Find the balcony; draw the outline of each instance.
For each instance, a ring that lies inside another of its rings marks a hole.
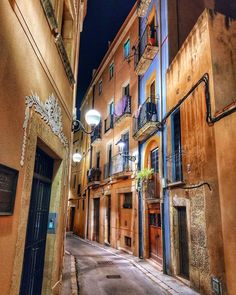
[[[140,0],[139,2],[137,11],[138,17],[144,17],[146,15],[149,5],[151,2],[151,0]]]
[[[154,173],[152,177],[153,178],[149,180],[146,186],[145,195],[145,199],[148,201],[156,200],[160,199],[160,188],[161,190],[160,184],[159,175],[158,173]]]
[[[141,105],[136,116],[133,117],[133,138],[136,140],[142,141],[143,140],[154,131],[155,131],[160,123],[158,120],[157,103],[157,98],[154,98],[150,97]]]
[[[113,115],[110,115],[105,119],[104,124],[104,134],[108,132],[109,130],[113,129],[113,125],[114,119]]]
[[[120,154],[118,154],[112,158],[112,177],[117,179],[128,178],[132,173],[131,167],[128,159],[124,157]]]
[[[96,126],[91,136],[91,145],[94,145],[101,141],[101,122],[100,124]]]
[[[88,186],[90,186],[94,188],[95,187],[99,186],[99,185],[101,181],[101,172],[100,168],[92,168],[87,171],[87,178]]]
[[[152,26],[148,25],[140,39],[138,46],[136,49],[136,53],[134,57],[135,69],[136,74],[138,75],[142,75],[146,72],[156,55],[158,51],[158,32],[157,27]]]
[[[125,94],[115,106],[114,115],[114,124],[116,124],[122,120],[124,118],[128,116],[131,116],[131,97],[126,95]]]
[[[112,175],[112,161],[107,163],[104,165],[104,180],[105,180],[111,177]]]

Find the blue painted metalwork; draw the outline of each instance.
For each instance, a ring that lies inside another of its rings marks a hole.
[[[158,51],[147,70],[139,79],[139,104],[143,104],[149,95],[146,86],[148,82],[155,76],[155,94],[161,103],[157,103],[157,108],[158,120],[160,122],[166,112],[166,71],[169,65],[168,35],[168,10],[167,8],[168,0],[152,0],[148,8],[146,15],[140,19],[140,36],[143,36],[147,27],[147,21],[150,15],[155,15],[155,19],[154,21],[158,36]],[[170,238],[169,203],[169,196],[167,190],[163,189],[163,204],[162,208],[163,217],[162,215],[163,225],[163,266],[164,272],[170,274]],[[167,146],[167,136],[166,127],[164,127],[161,135],[159,131],[156,135],[158,136],[162,136],[162,141],[163,177],[166,178],[167,174],[166,154]],[[141,153],[144,151],[148,141],[146,140],[141,142],[139,152]],[[144,167],[143,161],[140,166],[140,170]],[[154,9],[155,13],[153,14]]]

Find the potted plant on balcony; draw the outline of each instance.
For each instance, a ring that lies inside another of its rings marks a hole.
[[[142,188],[145,192],[147,190],[148,184],[152,179],[153,178],[154,170],[153,168],[149,169],[150,168],[143,168],[142,170],[138,172],[136,178],[138,182],[141,186],[141,190]]]

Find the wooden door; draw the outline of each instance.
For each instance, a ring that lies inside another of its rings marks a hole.
[[[71,207],[70,218],[70,231],[73,231],[74,227],[74,223],[75,211],[75,207]]]
[[[99,198],[95,198],[94,201],[94,225],[93,236],[93,240],[94,240],[98,242],[99,242],[99,224],[100,218],[99,214],[100,208],[100,200]]]
[[[21,280],[20,295],[41,295],[43,276],[46,239],[47,233],[49,209],[51,190],[51,182],[53,170],[53,160],[41,150],[37,147],[36,155],[32,188],[28,219],[23,265],[22,275]]]
[[[107,231],[107,238],[109,245],[110,243],[111,227],[111,196],[106,197],[108,198],[107,213],[107,220],[108,224],[107,229],[108,233]]]
[[[179,241],[179,257],[180,275],[187,278],[188,280],[189,276],[189,258],[188,239],[187,222],[186,211],[186,207],[178,207],[178,221]]]
[[[150,258],[151,258],[155,259],[158,263],[162,263],[162,233],[161,222],[160,205],[158,204],[157,208],[149,208],[149,246]]]

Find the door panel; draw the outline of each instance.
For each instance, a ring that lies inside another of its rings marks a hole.
[[[178,218],[179,238],[179,255],[180,271],[180,275],[185,276],[183,277],[189,278],[189,254],[188,243],[187,226],[186,207],[178,207]]]
[[[98,243],[99,241],[99,224],[100,218],[99,214],[100,208],[100,200],[101,199],[98,198],[94,199],[94,225],[93,236],[93,240],[97,241]]]
[[[108,225],[108,236],[107,234],[108,238],[108,242],[110,245],[110,241],[111,227],[111,196],[108,196],[108,206],[107,211],[108,209],[107,213]]]
[[[40,295],[42,287],[44,264],[45,248],[48,222],[48,218],[51,189],[51,181],[53,169],[53,160],[37,147],[34,171],[29,212],[25,246],[24,255],[23,267],[21,281],[20,295]]]
[[[74,225],[75,211],[75,207],[71,207],[70,218],[70,231],[73,231],[74,229]]]
[[[161,222],[161,218],[160,209],[150,209],[149,207],[149,241],[150,257],[156,260],[157,262],[162,263],[162,235]]]

